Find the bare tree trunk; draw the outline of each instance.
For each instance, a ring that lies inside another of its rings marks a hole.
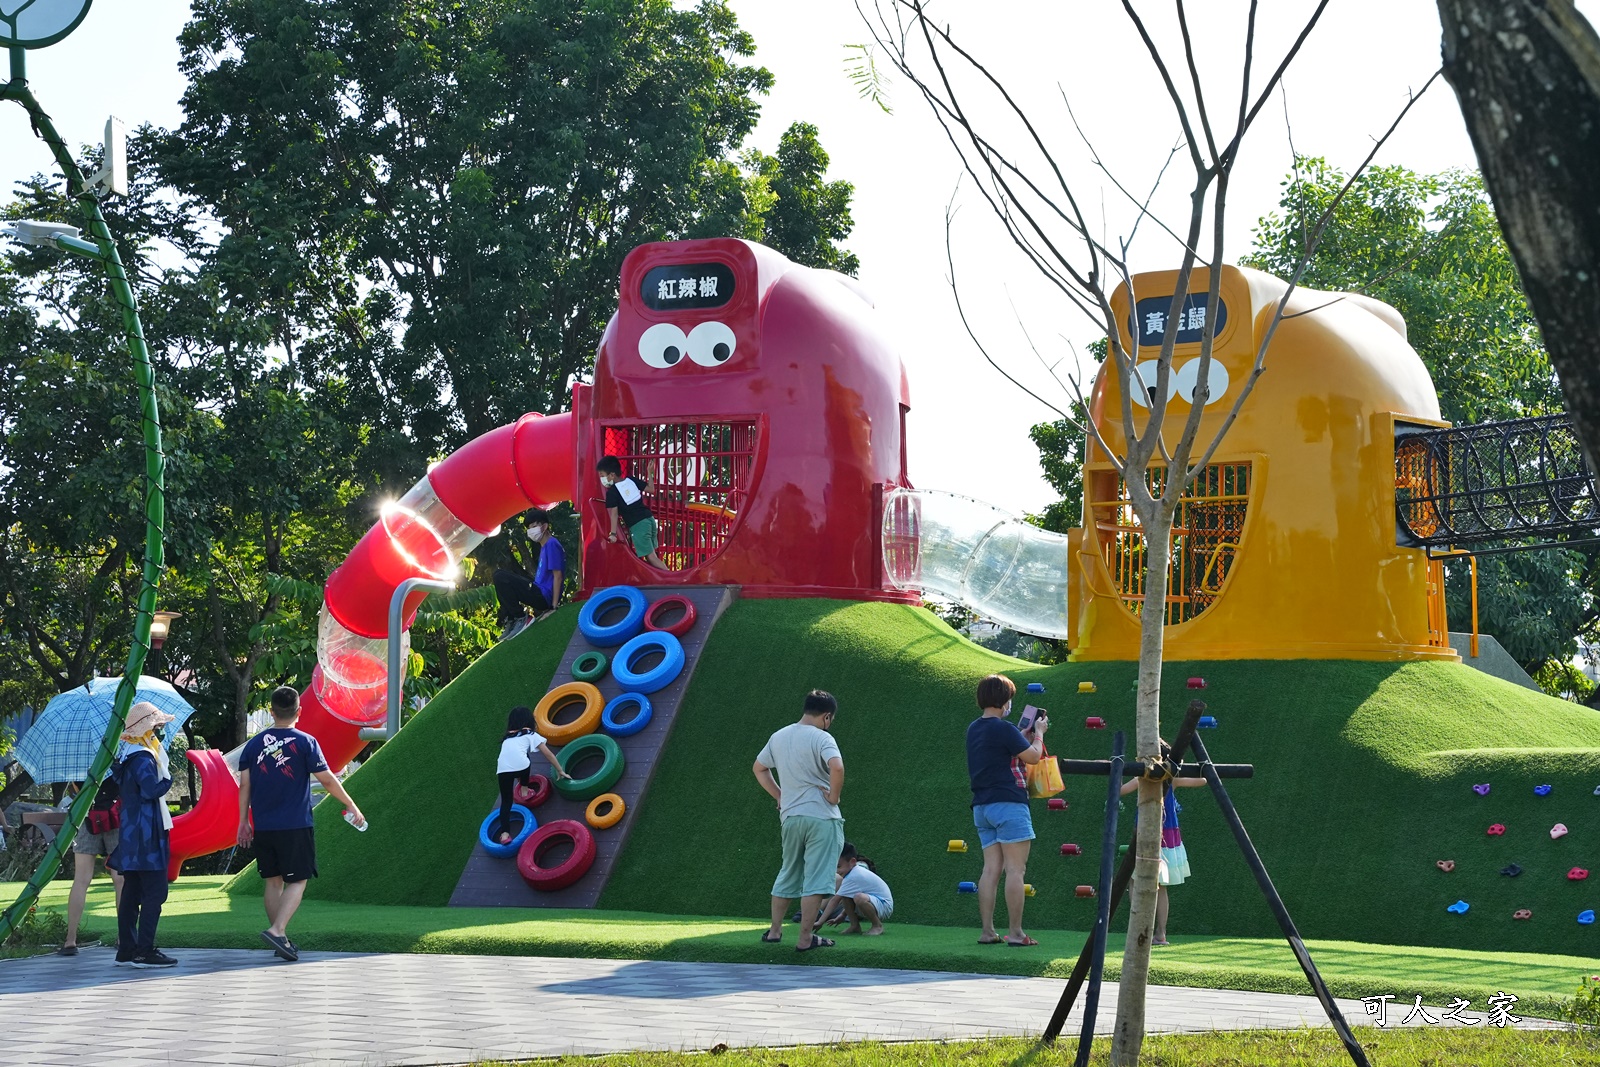
[[[1130,913],[1122,967],[1111,1057],[1112,1067],[1129,1067],[1138,1063],[1145,1031],[1145,1005],[1150,953],[1157,904],[1159,853],[1162,826],[1161,785],[1141,781],[1138,796],[1138,824],[1134,847],[1136,859],[1130,890]],[[1148,509],[1158,517],[1156,523],[1143,522],[1146,562],[1144,597],[1141,610],[1141,638],[1136,709],[1136,754],[1141,761],[1160,753],[1159,705],[1170,557],[1172,518],[1159,500]],[[1182,477],[1169,471],[1167,477]]]
[[[1550,357],[1559,374],[1567,405],[1593,470],[1600,452],[1600,286],[1600,37],[1569,0],[1438,0],[1443,29],[1444,74],[1456,92],[1496,212]]]

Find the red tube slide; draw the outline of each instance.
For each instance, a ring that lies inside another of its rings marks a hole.
[[[199,771],[200,793],[193,809],[174,818],[169,837],[169,881],[176,880],[183,862],[188,859],[209,854],[231,846],[235,843],[238,824],[239,789],[237,781],[223,754],[217,750],[189,750],[185,754]]]

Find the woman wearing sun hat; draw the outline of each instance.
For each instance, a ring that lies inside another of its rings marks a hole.
[[[136,967],[171,967],[177,962],[155,947],[155,931],[168,891],[167,869],[169,857],[168,835],[173,821],[164,799],[172,784],[166,748],[157,731],[175,718],[150,703],[138,702],[129,709],[112,770],[120,792],[122,808],[119,841],[107,864],[121,872],[125,883],[118,905],[118,964],[129,963]]]

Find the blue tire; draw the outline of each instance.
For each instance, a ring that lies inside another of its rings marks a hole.
[[[614,737],[627,737],[642,731],[649,723],[653,714],[652,702],[643,693],[630,692],[622,694],[608,702],[603,711],[601,721],[604,731]],[[616,718],[630,706],[636,706],[637,710],[632,719],[619,723]]]
[[[656,692],[672,682],[681,672],[685,664],[685,655],[678,637],[663,631],[649,631],[630,639],[617,653],[612,662],[612,677],[625,692],[644,694]],[[643,672],[635,672],[633,664],[651,650],[661,650],[663,657],[657,665]]]
[[[578,626],[583,636],[593,644],[600,647],[610,647],[622,644],[639,634],[643,630],[648,603],[644,594],[632,586],[613,586],[599,591],[592,595],[580,612]],[[603,625],[597,620],[620,603],[627,608],[622,620],[610,625]]]
[[[479,836],[479,843],[489,855],[500,857],[514,857],[522,844],[537,828],[537,819],[530,809],[520,804],[513,804],[511,811],[512,822],[519,817],[523,820],[520,829],[515,833],[511,842],[502,845],[493,835],[499,820],[499,810],[498,806],[485,818],[480,827]]]

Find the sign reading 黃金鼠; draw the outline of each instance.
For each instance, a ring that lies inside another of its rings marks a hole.
[[[1169,325],[1177,325],[1176,345],[1201,342],[1206,328],[1208,294],[1201,292],[1187,294],[1181,310],[1172,323],[1168,322],[1172,299],[1171,295],[1143,298],[1138,301],[1134,317],[1139,347],[1158,347],[1164,342]],[[1219,299],[1211,332],[1213,336],[1221,332],[1227,321],[1227,306]]]

